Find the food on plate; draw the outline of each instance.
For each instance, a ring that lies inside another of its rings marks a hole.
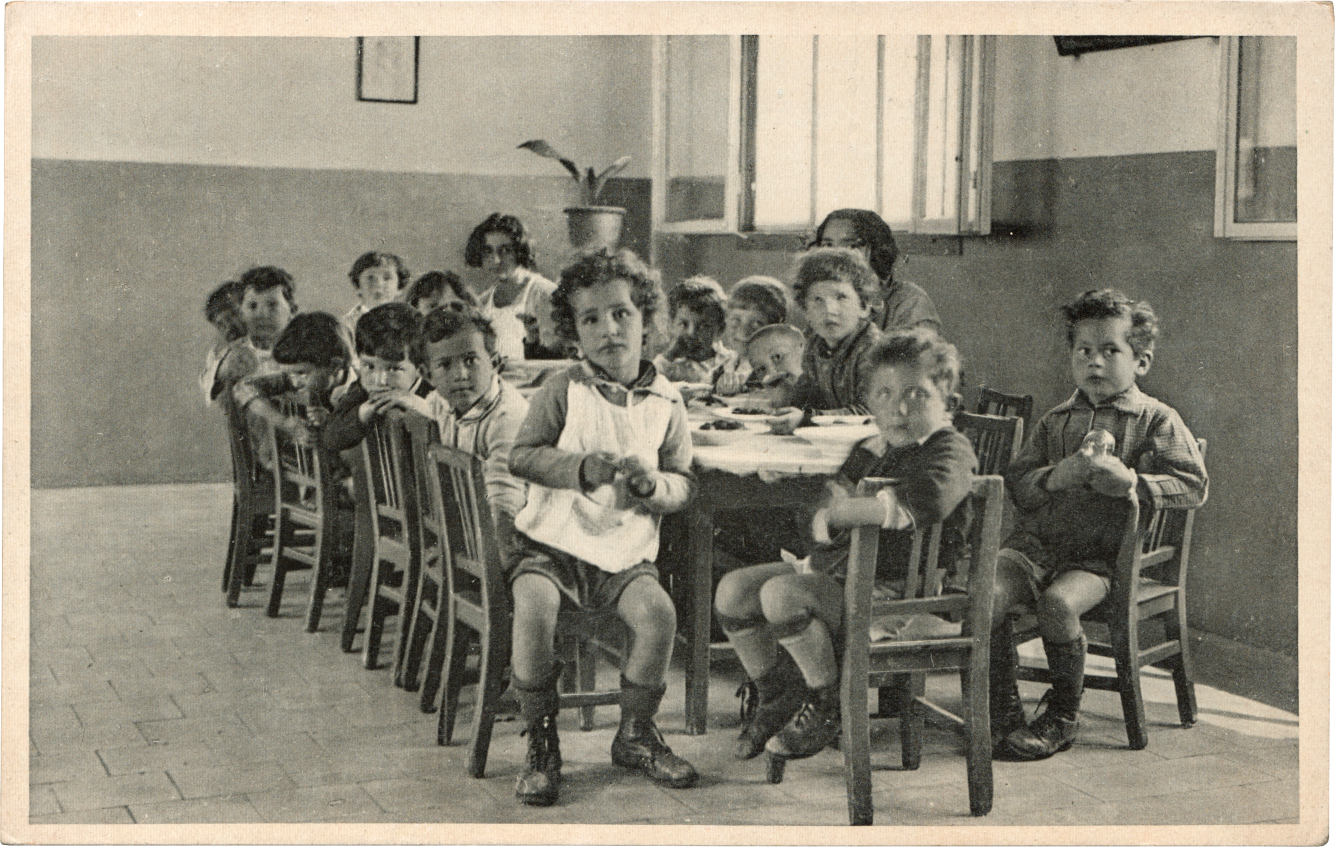
[[[716,420],[703,423],[699,428],[701,430],[724,430],[729,431],[742,429],[744,425],[740,422],[724,420]]]

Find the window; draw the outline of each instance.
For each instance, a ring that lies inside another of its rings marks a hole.
[[[808,232],[832,209],[848,207],[876,209],[895,230],[923,233],[986,233],[989,229],[993,38],[983,36],[852,35],[668,36],[655,38],[654,68],[655,142],[654,219],[658,232]]]
[[[1221,94],[1220,139],[1217,155],[1215,236],[1245,240],[1297,240],[1296,41],[1295,37],[1233,37],[1221,38]]]

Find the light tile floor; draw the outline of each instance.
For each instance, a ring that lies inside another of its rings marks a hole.
[[[559,805],[545,810],[518,806],[511,793],[525,750],[515,722],[498,724],[485,780],[464,775],[465,747],[435,745],[436,716],[420,713],[416,697],[393,687],[386,670],[368,671],[337,647],[342,592],[330,598],[320,632],[303,632],[304,577],[293,576],[280,618],[263,616],[264,589],[245,592],[242,608],[227,610],[218,591],[230,503],[229,486],[189,485],[35,491],[32,500],[29,823],[484,823],[845,824],[847,819],[840,757],[832,752],[791,764],[782,785],[767,785],[762,761],[734,762],[729,755],[738,671],[718,665],[711,686],[711,733],[697,738],[683,735],[681,670],[675,668],[661,722],[675,750],[695,763],[704,776],[695,790],[667,790],[616,769],[607,759],[616,710],[600,709],[596,730],[584,734],[562,718],[566,780]],[[1199,684],[1200,720],[1190,731],[1178,727],[1170,680],[1160,675],[1146,680],[1147,709],[1154,726],[1148,750],[1127,751],[1116,694],[1090,691],[1080,738],[1071,750],[1043,763],[996,763],[995,809],[984,819],[969,817],[962,750],[955,735],[930,727],[920,769],[902,771],[893,726],[878,731],[873,778],[878,824],[1229,824],[1296,821],[1298,811],[1298,717],[1288,712]],[[944,676],[929,683],[944,701],[958,698],[955,681]],[[1024,694],[1031,708],[1041,689],[1025,684]]]

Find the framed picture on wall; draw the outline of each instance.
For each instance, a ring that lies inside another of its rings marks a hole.
[[[357,42],[357,100],[364,101],[416,104],[417,100],[417,82],[419,37],[393,37],[358,37]]]

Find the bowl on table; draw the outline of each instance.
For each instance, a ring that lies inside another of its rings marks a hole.
[[[754,422],[733,421],[715,418],[702,421],[692,421],[691,426],[692,441],[695,446],[721,446],[767,433],[769,429],[767,425]]]

